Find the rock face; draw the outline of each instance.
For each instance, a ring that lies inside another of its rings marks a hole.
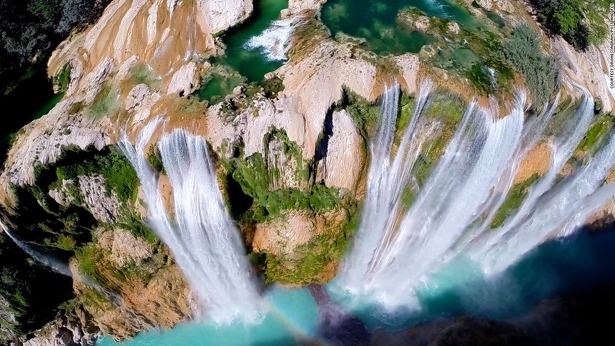
[[[108,192],[105,186],[105,178],[100,175],[95,175],[93,176],[80,176],[78,183],[80,193],[84,200],[85,204],[95,218],[102,222],[110,224],[117,223],[119,219],[120,207],[120,203],[115,193],[113,192]]]
[[[610,89],[607,75],[609,56],[608,39],[601,46],[590,46],[586,52],[577,52],[562,38],[558,38],[551,41],[552,47],[559,57],[562,63],[565,73],[567,77],[585,86],[602,105],[602,112],[610,113],[614,110],[615,100],[615,90]],[[571,93],[573,88],[569,86]]]
[[[368,159],[366,130],[358,124],[357,116],[342,103],[351,92],[368,101],[375,101],[386,84],[397,80],[408,94],[416,93],[422,68],[418,54],[381,57],[365,50],[361,40],[331,36],[318,17],[325,0],[291,1],[281,16],[303,23],[295,29],[287,64],[266,76],[267,81],[279,78],[284,88],[269,96],[264,88],[252,93],[248,86],[241,86],[219,103],[210,106],[188,97],[200,84],[202,75],[213,67],[206,59],[224,52],[219,34],[247,19],[253,10],[253,0],[199,0],[195,1],[159,0],[114,0],[97,23],[63,43],[49,60],[49,74],[56,75],[67,63],[71,68],[71,82],[65,97],[47,116],[31,123],[13,145],[0,178],[0,213],[18,213],[20,208],[12,186],[26,189],[35,184],[40,167],[51,167],[61,160],[64,148],[101,149],[117,142],[126,130],[129,137],[156,116],[164,118],[164,125],[154,133],[151,149],[160,134],[179,126],[206,137],[218,167],[222,187],[233,177],[227,170],[253,156],[262,156],[266,180],[264,191],[251,191],[242,185],[236,190],[247,206],[239,214],[249,219],[265,208],[258,221],[236,218],[246,233],[247,246],[277,265],[266,274],[290,284],[325,282],[335,276],[347,234],[344,230],[365,187],[365,171]],[[169,252],[141,222],[146,213],[139,200],[121,200],[117,193],[107,190],[105,177],[91,173],[66,180],[41,196],[34,196],[34,204],[55,211],[77,210],[92,219],[94,231],[82,240],[64,237],[64,251],[72,251],[73,288],[84,316],[68,317],[49,326],[47,336],[34,339],[27,345],[72,344],[86,345],[98,331],[119,340],[155,327],[170,327],[191,317],[191,291]],[[574,52],[564,41],[552,41],[553,48],[564,59],[566,74],[588,87],[602,102],[604,111],[613,109],[613,96],[604,83],[606,47],[593,47],[586,53]],[[550,153],[546,145],[529,154],[514,183],[544,172]],[[412,30],[435,30],[427,16],[405,11],[397,20]],[[173,215],[172,188],[162,170],[158,181],[168,212]],[[479,2],[487,9],[512,12],[514,3],[501,0]],[[3,307],[10,304],[0,295],[0,319],[11,321],[16,318]],[[320,207],[310,197],[336,198],[337,205]],[[278,196],[298,196],[295,205],[279,205]],[[448,34],[464,34],[457,23],[449,22],[445,29]],[[303,281],[287,275],[295,270],[307,272]],[[317,195],[328,188],[337,195]],[[66,217],[58,228],[66,227],[72,219]],[[76,206],[75,189],[83,203]]]
[[[99,119],[86,116],[78,116],[72,109],[77,106],[69,100],[63,100],[43,118],[35,121],[24,127],[24,134],[19,137],[9,152],[5,165],[5,169],[0,175],[0,197],[7,205],[11,205],[12,196],[8,191],[10,183],[20,186],[34,183],[34,168],[38,165],[52,164],[58,159],[62,152],[62,148],[76,146],[82,149],[93,146],[100,150],[111,142],[109,134],[110,119]]]
[[[328,142],[326,153],[318,170],[321,174],[320,176],[323,180],[325,185],[351,191],[356,191],[358,182],[358,178],[361,174],[366,161],[364,153],[364,140],[360,135],[350,116],[346,110],[332,113],[332,134]]]
[[[52,322],[36,333],[35,337],[14,346],[94,346],[100,335],[98,329],[91,324],[91,318],[85,310],[78,309],[70,314],[61,316],[58,320]]]
[[[320,222],[321,226],[318,227],[319,222],[309,216],[297,211],[291,211],[285,214],[283,218],[273,221],[261,223],[257,225],[252,245],[255,252],[270,252],[276,255],[287,256],[292,256],[298,246],[307,244],[313,237],[324,234],[327,230],[322,227],[322,221]]]
[[[130,231],[122,229],[116,229],[109,231],[101,228],[97,233],[97,237],[101,248],[107,249],[111,249],[109,260],[119,267],[125,266],[129,264],[140,265],[154,254],[154,247],[142,238],[138,238],[131,234]]]

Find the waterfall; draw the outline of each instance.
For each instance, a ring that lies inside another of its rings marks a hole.
[[[158,144],[164,167],[173,191],[173,218],[168,214],[158,183],[158,176],[149,165],[145,152],[145,148],[159,124],[158,120],[148,123],[139,136],[136,146],[131,145],[126,135],[121,142],[120,147],[134,167],[140,179],[148,212],[147,222],[160,238],[171,250],[177,263],[202,304],[196,314],[204,313],[215,322],[226,323],[238,318],[248,321],[258,319],[261,302],[255,283],[250,276],[250,268],[238,230],[226,210],[205,140],[201,137],[192,135],[181,129],[177,129],[161,137]]]
[[[274,21],[269,28],[262,32],[260,35],[253,37],[245,43],[244,48],[248,50],[262,49],[267,59],[271,61],[283,61],[287,59],[286,55],[290,47],[290,43],[291,36],[296,27],[301,24],[302,17],[299,16],[290,18]]]
[[[72,278],[72,273],[66,264],[57,259],[50,256],[33,248],[27,244],[17,238],[11,233],[6,225],[0,221],[0,227],[9,238],[23,251],[35,260],[40,263],[46,266],[55,272]]]
[[[557,182],[559,173],[570,159],[591,124],[593,113],[593,99],[587,90],[576,84],[583,93],[583,100],[569,120],[549,133],[549,144],[553,154],[549,171],[533,185],[516,213],[495,230],[490,229],[491,222],[513,185],[513,181],[521,162],[540,140],[546,137],[546,129],[554,122],[555,102],[538,116],[525,115],[525,93],[517,93],[512,109],[507,116],[500,118],[474,103],[470,103],[454,135],[441,158],[408,210],[401,208],[402,191],[410,179],[413,166],[429,131],[417,131],[416,125],[419,121],[431,89],[429,84],[422,84],[413,117],[396,152],[393,143],[398,105],[399,86],[388,87],[382,98],[381,117],[378,131],[370,144],[371,164],[368,176],[368,189],[358,233],[339,274],[337,284],[359,299],[366,299],[388,308],[421,308],[415,293],[429,280],[429,276],[460,255],[472,259],[487,276],[503,271],[545,240],[569,234],[615,195],[615,184],[603,186],[615,159],[615,135],[586,165],[570,176]]]

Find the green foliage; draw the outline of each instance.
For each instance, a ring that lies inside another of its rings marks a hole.
[[[60,71],[54,78],[54,84],[58,86],[58,91],[59,93],[63,93],[67,91],[70,82],[71,72],[71,68],[69,64],[65,64],[63,68]]]
[[[83,161],[67,165],[58,166],[56,169],[57,182],[61,182],[64,180],[77,180],[77,176],[84,176],[98,174],[102,175],[105,179],[107,193],[115,192],[121,201],[135,200],[139,181],[137,175],[130,163],[117,148],[111,147],[108,151],[95,154],[90,158]],[[68,149],[69,151],[74,149]]]
[[[260,153],[256,153],[245,159],[233,159],[229,164],[232,177],[241,187],[243,193],[253,198],[253,203],[246,217],[252,221],[260,222],[280,216],[283,211],[291,209],[318,211],[332,209],[339,205],[341,201],[338,190],[318,184],[314,185],[310,191],[304,191],[297,189],[283,189],[272,191],[269,190],[270,175],[267,169],[265,161]]]
[[[490,228],[494,229],[500,227],[506,220],[510,216],[520,207],[527,194],[529,189],[540,177],[538,174],[534,174],[529,178],[522,182],[512,187],[502,205],[496,213],[491,223]]]
[[[153,144],[150,148],[147,159],[152,168],[157,172],[162,174],[166,174],[164,169],[164,165],[162,159],[159,149],[154,145]]]
[[[57,246],[62,249],[68,251],[73,251],[78,243],[76,241],[72,236],[63,234],[58,237],[57,242]]]
[[[559,84],[559,66],[556,59],[542,53],[538,36],[531,28],[526,25],[519,25],[513,31],[513,36],[504,43],[504,54],[508,60],[522,76],[524,79],[533,99],[533,103],[535,107],[541,108],[546,105],[557,91]]]
[[[149,244],[156,246],[160,246],[160,241],[157,235],[138,218],[133,215],[129,215],[120,225],[121,227],[126,229],[130,231],[134,237],[145,239]]]
[[[264,81],[263,90],[267,98],[276,98],[279,92],[280,92],[284,90],[283,80],[278,77],[274,77]]]
[[[85,275],[89,278],[101,282],[102,278],[99,276],[97,268],[103,257],[103,253],[93,244],[89,244],[80,248],[76,251],[75,256],[78,262],[78,268],[79,272]]]
[[[341,105],[339,107],[347,110],[357,127],[365,137],[368,137],[375,132],[378,125],[380,110],[379,106],[366,100],[366,99],[347,89],[344,89],[344,98]]]
[[[607,135],[613,127],[614,120],[612,116],[608,114],[602,114],[596,118],[586,133],[584,137],[577,148],[577,152],[584,152],[589,151],[593,154],[602,147],[606,143]]]
[[[324,284],[328,278],[323,276],[323,271],[327,266],[334,265],[341,260],[349,245],[352,231],[356,225],[356,220],[351,220],[344,228],[325,235],[317,236],[308,243],[300,246],[295,250],[293,254],[296,258],[291,259],[279,257],[273,254],[267,253],[265,265],[265,282],[268,284],[276,283],[299,285],[306,285],[316,283]]]
[[[576,0],[531,0],[530,2],[536,11],[538,20],[552,35],[560,35],[573,46],[576,50],[585,50],[590,43],[597,44],[601,43],[606,37],[607,31],[605,20],[608,14],[608,1],[604,0],[592,0],[588,1]]]

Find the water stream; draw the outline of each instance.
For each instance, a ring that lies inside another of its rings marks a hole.
[[[192,135],[181,129],[177,129],[170,133],[163,135],[158,144],[164,167],[172,188],[173,200],[173,218],[163,202],[163,193],[159,188],[158,175],[149,164],[146,154],[146,146],[160,122],[156,120],[148,124],[139,135],[136,146],[132,145],[125,135],[120,145],[122,150],[134,167],[141,181],[148,210],[147,222],[156,233],[171,250],[180,268],[196,293],[200,305],[195,312],[219,323],[227,323],[236,319],[255,321],[260,314],[261,302],[255,281],[250,274],[250,268],[239,232],[225,207],[211,160],[204,138]]]
[[[469,260],[466,264],[487,277],[500,274],[546,240],[570,234],[592,214],[615,195],[615,185],[603,184],[615,161],[615,137],[588,163],[577,172],[555,184],[556,178],[579,144],[590,125],[593,114],[593,99],[587,90],[577,85],[583,91],[583,99],[571,118],[549,137],[553,156],[549,172],[533,186],[516,214],[495,231],[489,228],[495,212],[501,205],[510,188],[520,162],[541,138],[554,109],[550,108],[536,120],[526,121],[524,94],[517,95],[514,107],[506,117],[498,119],[488,110],[471,103],[466,110],[463,119],[440,161],[408,211],[401,209],[401,194],[416,159],[415,148],[421,148],[422,136],[413,136],[414,126],[420,119],[430,88],[425,84],[421,89],[413,119],[395,155],[391,156],[399,92],[396,86],[387,90],[383,99],[380,128],[370,147],[373,159],[368,177],[368,191],[360,227],[336,284],[361,301],[371,301],[393,310],[401,308],[421,310],[418,293],[422,286],[429,283],[431,277],[460,257]]]

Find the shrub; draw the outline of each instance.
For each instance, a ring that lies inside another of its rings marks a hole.
[[[559,79],[559,65],[556,59],[542,53],[539,40],[536,33],[525,24],[516,27],[513,31],[512,37],[505,42],[503,46],[505,55],[508,60],[523,77],[530,92],[535,106],[540,107],[546,105],[558,89]]]
[[[553,35],[560,35],[577,50],[585,50],[590,43],[598,44],[606,38],[607,30],[604,19],[606,15],[609,3],[605,0],[592,0],[588,1],[576,0],[529,0],[536,12],[538,20],[549,33]]]

